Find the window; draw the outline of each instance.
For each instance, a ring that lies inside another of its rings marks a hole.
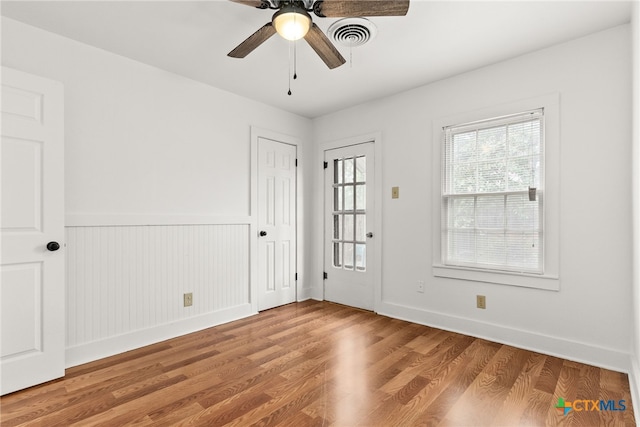
[[[543,187],[543,110],[539,109],[510,116],[446,127],[444,145],[442,153],[442,255],[444,264],[448,265],[543,274]]]
[[[464,112],[434,120],[433,131],[432,184],[432,272],[435,277],[559,291],[560,204],[560,94],[550,94]]]

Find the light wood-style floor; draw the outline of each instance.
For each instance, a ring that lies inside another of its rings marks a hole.
[[[481,426],[488,425],[511,426],[620,426],[635,425],[627,375],[454,333],[414,324],[327,302],[308,301],[265,311],[258,315],[69,369],[65,378],[0,398],[2,426],[34,425],[45,426],[199,425],[210,426],[288,425],[293,426]],[[614,401],[618,410],[623,399],[626,411],[595,411],[590,401]],[[559,397],[576,407],[566,415],[556,407]]]

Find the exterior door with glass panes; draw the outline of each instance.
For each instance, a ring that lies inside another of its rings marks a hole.
[[[373,232],[374,226],[374,143],[366,143],[325,151],[325,161],[327,165],[325,172],[325,272],[325,299],[331,301],[372,311],[374,303],[374,277],[372,265],[374,258]]]

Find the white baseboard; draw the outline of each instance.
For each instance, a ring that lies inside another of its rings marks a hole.
[[[632,354],[630,357],[630,369],[628,373],[629,382],[634,413],[637,418],[640,410],[640,367],[638,363],[638,357]]]
[[[257,314],[251,307],[251,303],[241,305],[170,323],[139,330],[67,348],[65,356],[67,368],[90,362],[176,337]]]
[[[422,310],[412,307],[404,306],[382,301],[377,310],[378,314],[480,338],[508,345],[599,367],[625,373],[630,373],[630,355],[627,353],[583,343],[532,332],[450,315]]]

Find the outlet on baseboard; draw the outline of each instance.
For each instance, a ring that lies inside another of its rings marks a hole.
[[[192,306],[193,304],[193,294],[191,293],[185,293],[183,296],[184,307]]]
[[[425,283],[424,281],[418,281],[417,284],[417,292],[422,293],[424,293],[424,289]]]
[[[478,295],[476,296],[477,302],[477,308],[482,309],[486,309],[486,297],[483,295]]]

